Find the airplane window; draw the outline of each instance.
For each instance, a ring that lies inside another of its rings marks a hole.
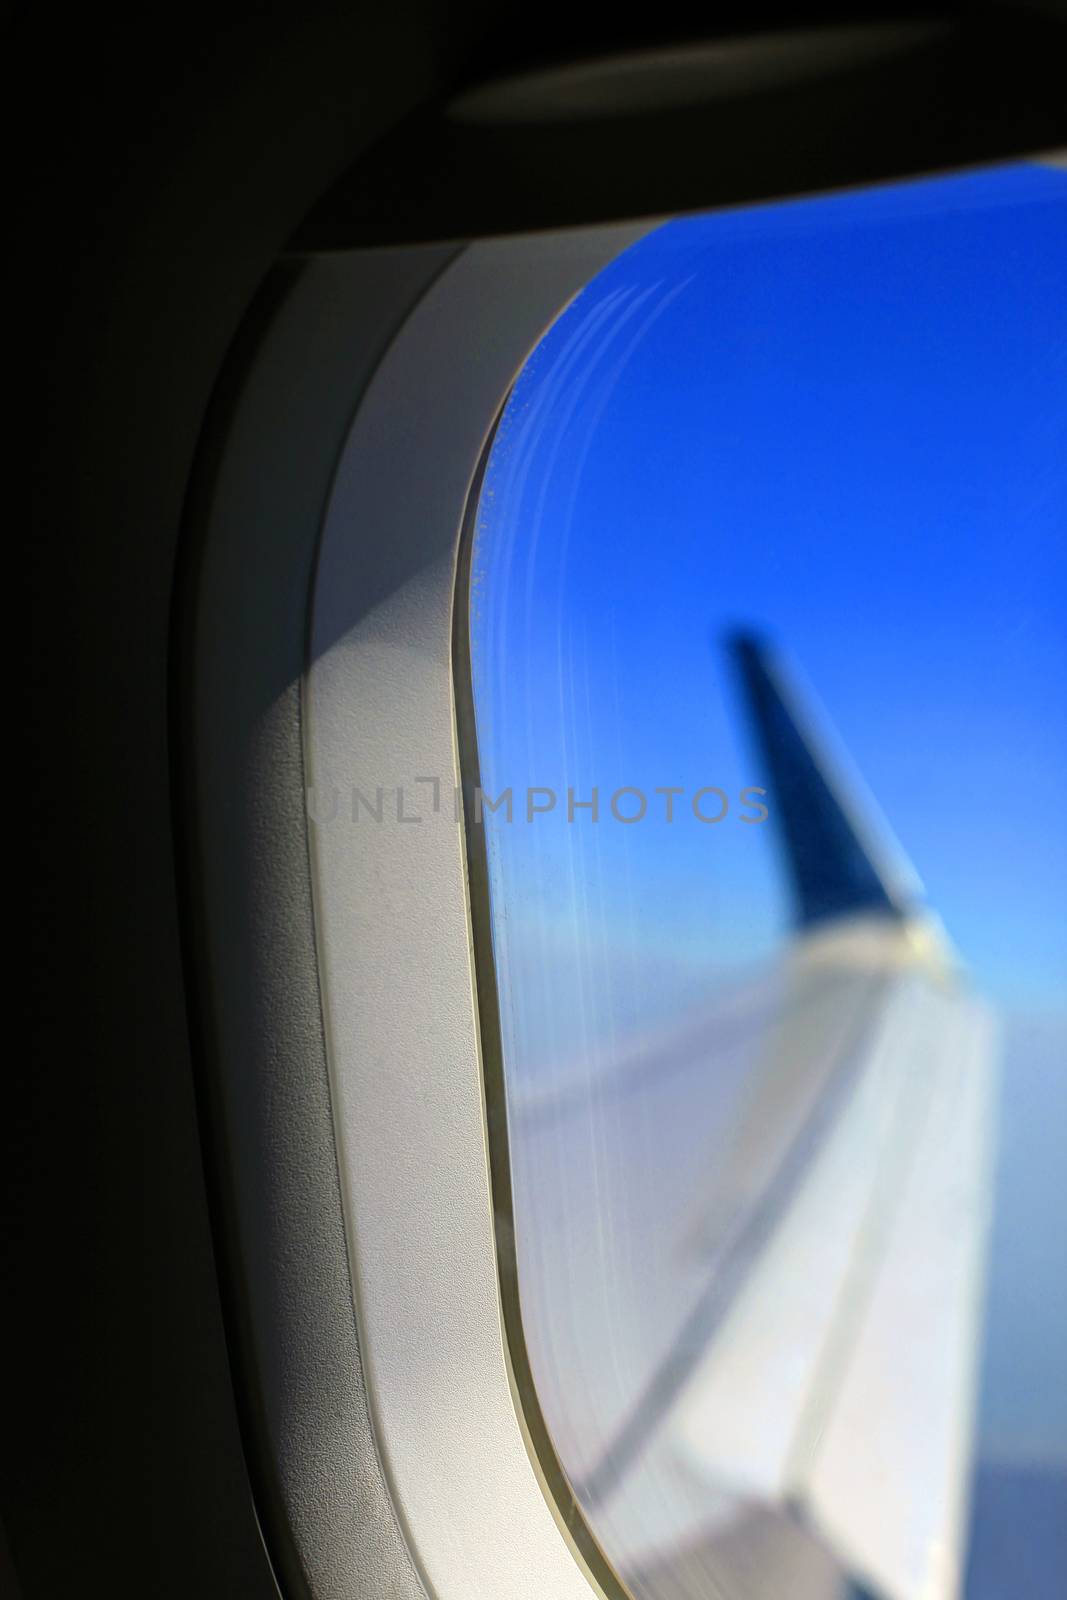
[[[517,1277],[520,1340],[552,1451],[592,1532],[636,1600],[1051,1597],[1062,1579],[1067,1503],[1067,1242],[1061,1165],[1067,1125],[1067,641],[1064,634],[1067,425],[1067,170],[1025,165],[667,222],[615,259],[556,320],[518,375],[489,448],[469,534],[469,679],[474,734],[463,754],[472,881],[485,874],[489,946],[478,952],[493,1161],[507,1160],[511,1214],[499,1216],[501,1265]]]

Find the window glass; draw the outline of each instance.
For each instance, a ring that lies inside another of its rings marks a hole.
[[[478,772],[469,848],[484,852],[503,1075],[521,1331],[538,1400],[558,1460],[596,1538],[639,1600],[715,1596],[934,1600],[1057,1593],[1067,1521],[1067,1248],[1062,1171],[1067,1119],[1067,774],[1064,544],[1067,516],[1067,172],[1032,164],[674,222],[658,227],[601,273],[549,329],[517,378],[487,457],[470,552],[470,651]]]

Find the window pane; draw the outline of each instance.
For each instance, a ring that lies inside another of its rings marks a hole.
[[[638,1597],[879,1595],[891,1600],[1054,1594],[1067,1515],[1067,1249],[1060,1164],[1067,1119],[1067,741],[1065,735],[1064,536],[1067,524],[1067,173],[1026,166],[667,223],[598,275],[548,332],[517,379],[486,462],[471,556],[470,637],[484,846],[503,1062],[522,1335],[552,1445],[596,1537]]]

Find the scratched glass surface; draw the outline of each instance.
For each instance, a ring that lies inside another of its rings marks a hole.
[[[478,509],[470,597],[472,669],[506,1089],[523,1336],[552,1443],[595,1535],[638,1600],[1052,1597],[1067,1569],[1067,1254],[1061,1161],[1067,1127],[1067,765],[1064,609],[1067,503],[1067,170],[1026,165],[666,223],[609,264],[549,329],[518,377],[492,444]]]

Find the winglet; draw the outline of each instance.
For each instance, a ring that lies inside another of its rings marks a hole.
[[[913,898],[899,874],[879,860],[848,804],[841,782],[835,783],[828,760],[818,750],[810,728],[796,707],[780,667],[766,644],[750,634],[736,634],[727,643],[738,670],[751,725],[771,793],[774,815],[792,886],[795,924],[803,929],[832,918],[865,913],[903,919],[913,910]]]

